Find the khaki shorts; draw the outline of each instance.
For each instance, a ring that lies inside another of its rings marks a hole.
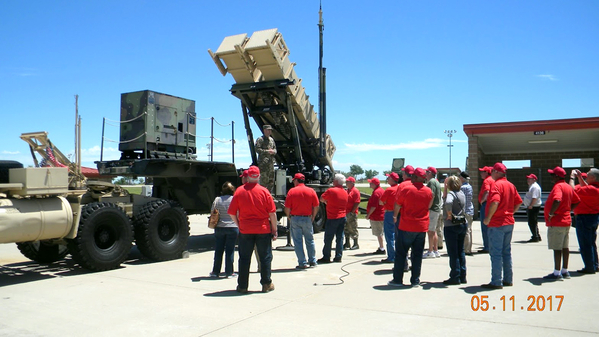
[[[384,221],[380,221],[370,220],[371,230],[373,235],[376,236],[383,236],[384,232],[383,231]]]
[[[433,232],[436,231],[438,223],[438,221],[440,216],[440,212],[436,211],[429,210],[429,223],[428,230],[429,232]]]
[[[548,248],[552,250],[561,250],[565,248],[569,248],[569,234],[570,226],[565,227],[553,226],[549,226],[547,232]]]

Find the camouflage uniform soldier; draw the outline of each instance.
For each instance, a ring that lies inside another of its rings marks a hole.
[[[264,135],[260,137],[256,140],[256,151],[258,155],[258,164],[261,174],[259,183],[270,191],[273,192],[274,182],[274,165],[276,152],[276,145],[274,140],[271,136],[272,132],[272,127],[269,125],[263,125],[263,131]]]

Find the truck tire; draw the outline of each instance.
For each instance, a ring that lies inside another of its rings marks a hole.
[[[41,263],[52,263],[61,260],[69,253],[66,245],[56,244],[52,243],[49,241],[36,241],[32,242],[28,242],[16,243],[19,250],[23,255],[31,260]]]
[[[9,183],[9,169],[14,168],[23,168],[23,166],[20,162],[7,160],[0,160],[0,183]]]
[[[103,271],[117,268],[127,257],[130,251],[132,245],[133,235],[131,222],[123,210],[115,204],[106,202],[94,202],[83,207],[81,211],[81,218],[76,239],[68,240],[68,248],[75,261],[81,266],[92,271]]]
[[[135,239],[137,247],[144,256],[156,261],[163,261],[175,259],[181,257],[184,250],[186,249],[189,236],[189,223],[186,211],[175,202],[160,199],[149,202],[142,207],[135,217],[134,224]]]
[[[313,229],[314,233],[318,233],[324,230],[325,224],[327,219],[326,210],[326,205],[322,202],[319,207],[319,210],[313,222]]]

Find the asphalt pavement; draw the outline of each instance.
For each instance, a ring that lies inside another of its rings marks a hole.
[[[525,222],[516,222],[513,238],[514,285],[500,290],[484,290],[479,285],[490,282],[490,262],[487,254],[467,255],[468,283],[457,286],[445,286],[441,282],[449,277],[448,256],[423,260],[421,287],[401,289],[388,286],[392,265],[379,263],[384,256],[371,254],[377,249],[376,238],[370,233],[368,220],[359,220],[360,249],[345,251],[342,263],[333,263],[306,270],[296,270],[297,261],[293,251],[274,250],[272,278],[276,289],[271,293],[262,293],[255,264],[251,267],[249,294],[241,295],[235,291],[236,279],[210,278],[213,256],[213,237],[205,216],[191,216],[191,233],[187,258],[159,263],[145,259],[135,248],[121,268],[105,272],[93,273],[80,268],[69,258],[50,265],[41,265],[25,259],[13,244],[0,244],[0,336],[185,336],[313,336],[317,335],[340,336],[572,336],[596,335],[599,331],[596,305],[599,301],[599,275],[584,275],[576,273],[583,266],[573,228],[570,233],[570,280],[548,281],[541,278],[553,270],[553,253],[547,249],[546,242],[525,243],[531,235]],[[480,226],[477,220],[474,224],[474,248],[481,246]],[[323,233],[315,234],[317,258],[322,257]],[[273,242],[273,247],[286,246],[286,236]],[[546,233],[544,224],[540,222],[543,238]]]

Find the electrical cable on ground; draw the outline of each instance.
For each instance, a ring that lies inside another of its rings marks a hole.
[[[344,269],[345,267],[356,263],[361,262],[378,259],[378,257],[369,257],[371,258],[367,258],[347,263],[341,266],[341,270],[346,274],[339,277],[340,282],[336,283],[324,283],[320,284],[318,283],[314,283],[314,286],[322,285],[323,286],[331,286],[340,285],[344,283],[344,282],[343,278],[350,275],[350,272]]]

